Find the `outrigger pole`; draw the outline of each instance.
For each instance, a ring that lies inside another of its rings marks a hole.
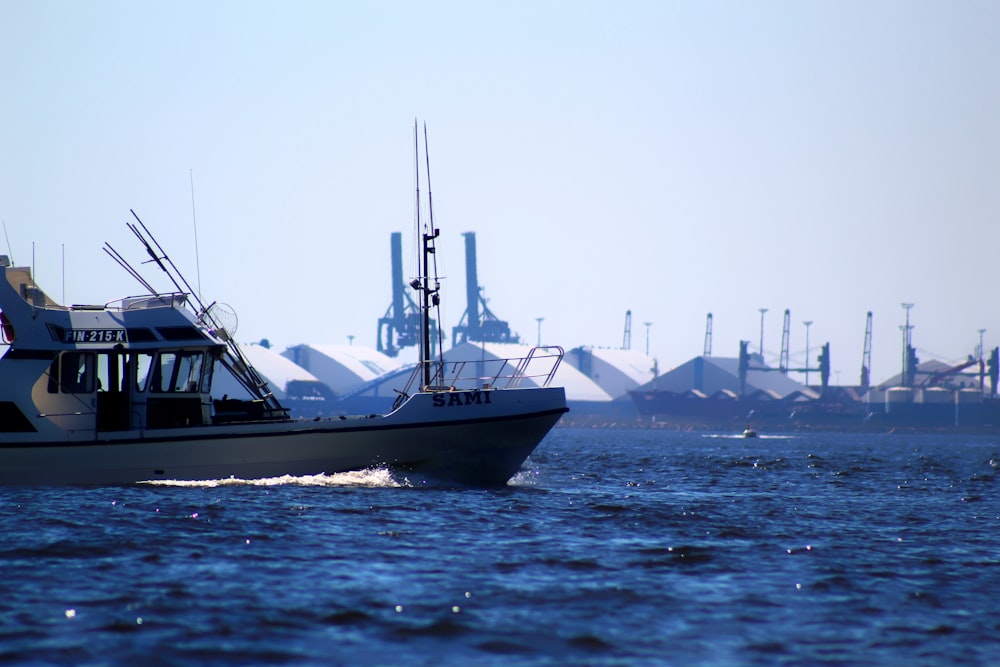
[[[168,277],[178,293],[189,295],[198,307],[197,317],[204,324],[209,325],[215,335],[225,342],[233,360],[222,358],[222,362],[231,370],[234,377],[253,395],[262,400],[268,410],[287,414],[287,410],[283,407],[274,395],[267,382],[249,362],[243,354],[233,336],[212,313],[215,302],[206,307],[199,294],[195,292],[146,226],[134,211],[129,210],[138,222],[126,224],[143,246],[150,257],[149,262],[155,263]],[[105,243],[105,251],[155,296],[161,296],[110,244]]]

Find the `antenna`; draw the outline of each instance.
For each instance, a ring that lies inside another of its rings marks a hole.
[[[420,189],[419,166],[419,153],[418,130],[417,118],[414,118],[414,149],[415,171],[415,183],[416,193],[415,210],[416,236],[418,239],[422,232],[420,216]],[[423,275],[424,272],[422,264],[420,264],[418,258],[418,274]]]
[[[428,280],[427,275],[427,239],[421,226],[420,213],[420,195],[418,121],[415,117],[413,129],[414,143],[415,185],[415,213],[416,237],[422,239],[421,247],[423,251],[418,257],[418,277],[411,282],[411,286],[422,292],[421,323],[421,340],[419,362],[423,369],[423,387],[430,386],[430,362],[428,318],[429,318],[427,295]]]
[[[191,198],[192,208],[192,217],[194,229],[195,250],[196,260],[196,275],[198,287],[198,294],[200,298],[202,293],[200,275],[200,262],[198,242],[198,237],[196,220],[195,203],[193,177],[193,169],[189,169],[190,179]]]
[[[434,225],[433,212],[433,206],[427,132],[426,121],[423,125],[424,134],[425,154],[425,161],[427,177],[429,216],[429,221],[431,229],[432,239],[436,237],[438,232]],[[440,307],[440,298],[439,294],[440,286],[440,282],[438,276],[437,256],[433,247],[429,250],[434,256],[434,276],[435,284],[432,296],[433,304],[435,308],[437,321],[441,322]],[[443,373],[443,335],[441,327],[437,329],[438,336],[437,347],[439,355],[439,360]],[[428,335],[429,337],[430,322],[428,322]]]
[[[7,230],[5,220],[2,221],[2,222],[5,239],[8,250],[8,254],[10,255],[11,263],[13,265],[15,265],[14,259],[13,257],[12,250],[7,233]]]

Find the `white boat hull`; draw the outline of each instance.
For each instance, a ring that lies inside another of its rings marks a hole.
[[[0,443],[0,485],[125,484],[153,480],[253,479],[291,475],[297,476],[385,467],[478,486],[504,485],[566,410],[563,388],[463,391],[415,395],[390,415],[339,419],[239,424],[96,434],[93,440],[61,442]]]

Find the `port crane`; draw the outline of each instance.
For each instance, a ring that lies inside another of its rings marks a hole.
[[[467,308],[457,326],[453,328],[452,340],[454,346],[466,341],[513,343],[519,343],[520,339],[516,334],[512,334],[508,323],[498,318],[489,308],[486,299],[481,295],[482,289],[478,283],[475,232],[465,232],[466,268],[466,282]]]
[[[777,369],[765,366],[750,366],[750,354],[748,350],[749,341],[740,341],[738,368],[741,395],[745,393],[746,376],[748,371],[779,372],[786,376],[790,372],[805,373],[808,379],[808,372],[819,372],[821,380],[821,387],[824,392],[829,387],[830,365],[830,346],[829,342],[821,346],[820,353],[817,358],[818,366],[814,368],[810,366],[810,361],[808,357],[808,348],[805,368],[789,368],[790,313],[790,309],[784,311],[782,345],[780,361]]]
[[[750,354],[748,350],[749,341],[741,340],[739,349],[738,370],[741,394],[745,394],[745,384],[748,371],[772,372],[780,370],[764,366],[756,367],[750,367]],[[787,370],[794,372],[803,372],[807,370],[820,373],[822,392],[826,390],[829,385],[830,367],[830,343],[828,342],[821,346],[820,353],[817,358],[819,365],[815,368],[795,368]]]

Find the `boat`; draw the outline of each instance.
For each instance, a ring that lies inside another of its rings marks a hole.
[[[170,278],[172,288],[159,291],[108,243],[104,250],[144,286],[144,293],[100,305],[60,305],[35,284],[30,267],[13,266],[8,256],[0,256],[0,320],[6,350],[0,364],[0,485],[111,485],[163,480],[253,479],[326,474],[383,467],[397,472],[473,486],[505,486],[567,409],[564,389],[550,385],[564,353],[560,346],[535,347],[523,358],[511,360],[490,377],[465,377],[477,365],[432,359],[425,352],[388,413],[320,419],[293,419],[237,345],[230,309],[217,302],[206,304],[183,277],[136,213],[128,225],[156,266]],[[242,396],[216,395],[212,387],[226,372],[246,391]],[[438,302],[436,282],[425,273],[416,283],[428,308]],[[424,268],[439,230],[429,228],[423,234]],[[529,376],[537,386],[519,386]]]
[[[742,437],[747,438],[756,438],[758,434],[756,430],[753,429],[749,426],[747,426],[742,433]]]

